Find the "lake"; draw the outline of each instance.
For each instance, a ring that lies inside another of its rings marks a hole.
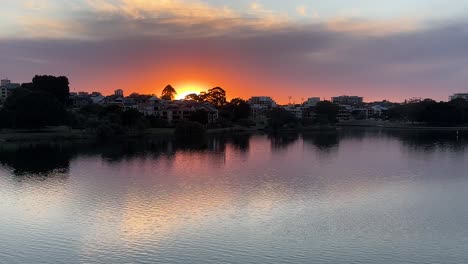
[[[368,129],[347,129],[334,132],[278,135],[274,136],[260,135],[214,136],[196,144],[179,143],[171,139],[156,139],[102,144],[54,142],[43,143],[3,144],[0,148],[0,263],[242,263],[456,263],[468,263],[468,135],[451,132],[434,132]]]

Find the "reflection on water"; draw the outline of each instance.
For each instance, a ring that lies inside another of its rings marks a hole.
[[[468,182],[468,156],[465,150],[468,140],[466,133],[368,129],[347,129],[333,132],[310,132],[306,134],[213,136],[195,144],[183,144],[170,138],[125,141],[103,144],[86,143],[76,144],[56,142],[52,144],[3,144],[0,148],[0,238],[0,263],[464,263],[468,256],[468,209],[466,205]]]
[[[137,157],[149,156],[155,158],[163,156],[169,159],[175,155],[177,151],[210,152],[214,155],[219,155],[223,156],[227,145],[240,153],[248,153],[252,135],[248,134],[240,134],[227,136],[213,136],[198,142],[189,144],[177,142],[172,138],[164,138],[144,140],[132,140],[102,144],[76,144],[68,142],[45,143],[33,144],[13,144],[0,146],[0,163],[4,166],[12,169],[15,175],[20,176],[42,175],[43,176],[57,172],[65,173],[69,169],[70,161],[77,156],[99,156],[107,162],[113,162],[118,163],[124,160],[130,160]],[[396,130],[362,129],[348,129],[331,132],[309,132],[302,134],[294,133],[267,135],[271,145],[271,152],[280,151],[286,149],[301,140],[306,144],[313,146],[317,152],[328,153],[337,151],[341,141],[360,141],[373,138],[390,140],[395,138],[407,151],[418,152],[425,155],[437,151],[465,152],[468,141],[468,132],[442,131]]]

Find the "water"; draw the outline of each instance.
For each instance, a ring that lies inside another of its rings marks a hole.
[[[3,145],[0,150],[0,263],[317,263],[468,263],[468,139],[463,133],[457,138],[455,132],[424,132],[369,130],[356,129],[329,133],[273,136],[258,135],[218,136],[196,145],[182,145],[172,140],[154,140],[142,142],[121,142],[104,145],[55,143],[41,144]]]

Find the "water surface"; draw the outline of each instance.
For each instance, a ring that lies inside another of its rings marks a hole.
[[[294,134],[275,136],[257,135],[217,136],[195,145],[187,145],[164,139],[113,143],[104,145],[63,143],[4,145],[0,147],[0,263],[346,263],[466,263],[468,259],[468,171],[467,138],[454,132],[389,131],[356,129],[327,133]]]

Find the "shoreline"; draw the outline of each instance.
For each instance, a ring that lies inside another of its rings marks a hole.
[[[431,131],[468,131],[468,126],[449,126],[451,127],[443,126],[435,126],[415,125],[398,123],[386,122],[349,122],[345,123],[338,123],[336,127],[347,128],[377,128],[390,129],[413,130],[417,130],[424,131],[422,130]]]
[[[392,130],[404,130],[427,131],[468,131],[468,126],[458,127],[444,127],[424,126],[385,124],[349,124],[338,124],[335,126],[325,126],[306,127],[290,129],[281,129],[276,131],[267,129],[248,128],[236,127],[210,129],[206,130],[206,135],[214,135],[228,133],[237,134],[262,132],[285,133],[329,132],[341,129],[364,128],[376,128]],[[58,140],[59,141],[87,141],[98,140],[95,134],[87,131],[74,129],[52,128],[53,129],[36,130],[32,131],[24,130],[0,130],[0,143],[13,142],[32,142]],[[174,136],[175,129],[171,128],[153,128],[141,133],[131,133],[124,135],[117,136],[116,139],[149,138],[159,136]]]

